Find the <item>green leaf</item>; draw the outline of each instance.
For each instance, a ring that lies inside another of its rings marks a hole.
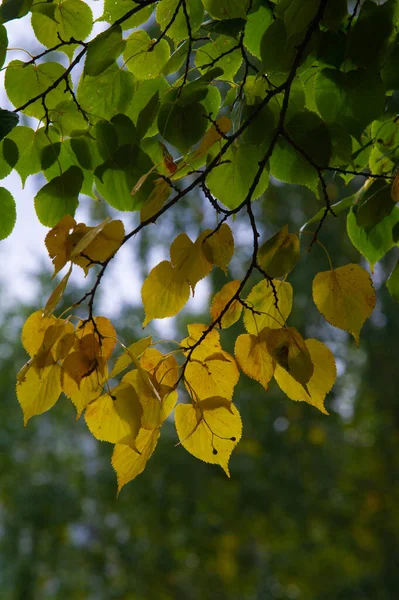
[[[212,194],[228,208],[233,209],[240,205],[246,198],[250,187],[254,179],[258,169],[258,163],[260,159],[259,151],[256,146],[249,144],[242,144],[237,147],[231,146],[223,157],[222,161],[229,161],[221,164],[213,169],[206,179],[207,184]],[[251,199],[254,200],[264,193],[267,187],[269,179],[268,173],[265,169]]]
[[[127,38],[126,45],[123,55],[124,60],[127,67],[134,75],[139,80],[151,79],[157,77],[161,72],[170,57],[170,48],[168,42],[162,38],[159,43],[151,39],[146,31],[142,30],[137,30]]]
[[[250,5],[250,0],[201,0],[205,8],[211,16],[217,19],[221,19],[246,18],[246,12]]]
[[[270,160],[270,174],[281,181],[287,183],[305,185],[315,192],[317,191],[318,180],[319,181],[317,172],[302,155],[300,155],[286,139],[280,138],[276,145]]]
[[[204,134],[208,126],[208,122],[204,116],[205,113],[204,106],[198,102],[185,106],[184,108],[173,102],[166,102],[161,106],[158,117],[158,125],[159,131],[162,137],[177,148],[184,154],[188,152],[201,138]]]
[[[167,27],[174,17],[173,23],[167,31],[167,35],[176,42],[180,42],[188,38],[188,35],[186,19],[182,4],[175,17],[176,9],[181,0],[164,0],[157,4],[156,15],[156,19],[162,31]],[[187,0],[186,5],[190,24],[191,34],[195,33],[201,26],[204,14],[204,9],[201,0]]]
[[[41,166],[38,149],[34,142],[37,136],[35,131],[29,127],[23,126],[18,126],[9,133],[8,138],[15,143],[18,149],[18,160],[14,167],[20,176],[21,177],[22,185],[24,186],[27,177],[32,174],[37,173],[41,170]]]
[[[390,294],[395,301],[399,304],[399,260],[395,266],[388,279],[386,283],[386,286]]]
[[[1,23],[4,23],[14,19],[20,18],[26,15],[29,11],[32,5],[33,0],[3,0],[2,4],[0,7],[0,19]]]
[[[76,166],[72,166],[60,176],[54,178],[40,189],[36,195],[34,200],[36,213],[41,223],[46,226],[53,227],[67,214],[73,216],[78,205],[78,196],[82,186],[83,180],[83,174],[81,169]]]
[[[5,61],[8,45],[8,40],[7,31],[4,25],[0,24],[0,68],[2,67]]]
[[[330,135],[328,128],[321,118],[315,113],[305,110],[298,113],[289,120],[286,127],[288,134],[295,144],[319,167],[328,167],[332,151]]]
[[[347,197],[334,204],[330,205],[335,215],[337,216],[352,206],[356,198],[355,194]],[[323,207],[310,219],[302,226],[300,230],[301,232],[307,229],[311,225],[315,223],[319,223],[324,216],[325,212],[325,207]],[[327,212],[327,217],[332,216],[331,212]]]
[[[160,105],[159,97],[159,93],[157,90],[154,95],[150,99],[146,106],[141,110],[138,116],[137,123],[137,134],[138,138],[144,138],[150,128],[157,117]]]
[[[153,79],[141,81],[137,81],[134,93],[134,102],[131,102],[129,107],[125,112],[137,127],[138,117],[141,112],[148,104],[153,96],[158,92],[161,102],[165,94],[165,93],[170,87],[168,83],[164,77],[160,76]],[[148,136],[156,135],[158,132],[157,120],[155,118],[147,133]]]
[[[352,243],[370,264],[371,268],[397,243],[398,239],[397,233],[399,220],[399,208],[395,206],[391,213],[383,219],[374,227],[369,230],[358,225],[356,219],[356,215],[353,209],[348,213],[347,222],[347,232]]]
[[[293,37],[288,39],[286,28],[284,22],[280,19],[276,19],[272,23],[266,30],[261,40],[260,48],[260,52],[263,70],[269,75],[278,74],[285,74],[289,72],[293,60],[296,52],[296,41]]]
[[[132,211],[140,209],[146,199],[150,194],[152,190],[154,177],[149,176],[140,189],[133,197],[131,191],[141,177],[149,171],[154,166],[149,157],[137,145],[122,145],[117,151],[112,158],[101,165],[95,170],[95,176],[96,186],[99,193],[110,205],[118,210],[127,211]]]
[[[315,16],[320,3],[319,0],[282,0],[278,5],[276,11],[277,15],[283,18],[287,33],[288,38],[297,33],[298,33],[307,28],[310,22]]]
[[[399,89],[399,71],[398,67],[399,61],[399,35],[397,35],[392,47],[391,51],[381,70],[381,76],[384,84],[387,90],[395,90]]]
[[[367,230],[371,229],[391,213],[395,206],[395,203],[391,196],[391,186],[381,179],[373,182],[362,196],[362,200],[356,211],[356,222],[358,226]]]
[[[339,30],[341,26],[343,21],[347,17],[348,11],[347,0],[334,0],[334,2],[327,2],[323,14],[322,22],[323,26],[332,31],[335,32]]]
[[[104,20],[112,24],[130,11],[136,5],[132,5],[132,0],[104,0],[104,12],[102,16],[99,20]],[[148,20],[152,14],[153,10],[153,6],[152,5],[144,7],[139,10],[128,19],[121,24],[123,30],[136,28],[137,27]]]
[[[188,40],[185,40],[170,57],[162,69],[161,74],[166,76],[176,72],[179,70],[187,58],[188,46]]]
[[[10,133],[12,129],[18,125],[19,119],[18,115],[13,112],[7,111],[9,110],[0,109],[0,141],[9,133]]]
[[[115,59],[121,55],[125,47],[125,42],[122,38],[122,28],[118,25],[110,28],[96,36],[90,43],[88,49],[84,69],[84,74],[94,77],[101,74],[114,64]]]
[[[45,47],[50,48],[59,44],[60,40],[69,41],[72,37],[77,40],[85,40],[91,32],[93,24],[93,17],[91,9],[86,3],[81,0],[64,0],[55,6],[54,17],[50,18],[43,13],[37,11],[33,12],[31,22],[36,37]],[[62,46],[59,50],[64,52],[71,58],[77,46],[76,44]]]
[[[367,68],[374,64],[380,65],[384,59],[387,48],[388,42],[394,27],[394,2],[389,0],[380,7],[370,0],[366,0],[363,4],[359,15],[348,36],[347,52],[347,58],[351,60],[354,65]]]
[[[365,128],[371,121],[380,117],[384,110],[385,100],[385,92],[379,74],[372,69],[359,69],[344,73],[335,69],[325,68],[316,76],[315,85],[315,100],[321,116],[328,122],[338,122],[347,129],[349,134],[359,137]]]
[[[255,56],[260,59],[261,55],[260,51],[262,38],[266,30],[273,22],[273,13],[267,6],[260,5],[255,12],[250,12],[245,27],[244,41],[243,42],[246,48]]]
[[[5,87],[9,100],[17,107],[21,106],[38,95],[43,94],[59,79],[63,77],[65,73],[65,68],[60,64],[56,62],[47,62],[36,66],[32,64],[27,65],[23,62],[18,60],[13,60],[7,67],[5,77]],[[58,104],[65,100],[65,96],[64,92],[65,86],[59,85],[45,95],[46,108],[49,110],[53,108]],[[45,114],[44,108],[40,99],[24,108],[23,112],[40,120],[44,118]]]
[[[13,140],[7,137],[2,140],[0,148],[1,148],[0,153],[1,157],[0,164],[0,180],[10,174],[12,170],[18,162],[19,156],[18,146],[16,144]]]
[[[71,136],[80,135],[88,129],[88,123],[74,101],[66,99],[54,107],[49,113],[50,120],[53,126],[56,127],[61,136]]]
[[[224,70],[217,78],[223,80],[232,81],[242,62],[242,56],[239,49],[232,50],[238,45],[236,41],[230,37],[220,35],[214,42],[205,44],[198,49],[195,58],[195,66],[202,71],[206,68],[209,70],[216,66]],[[228,53],[215,63],[213,61],[226,53]]]
[[[14,199],[11,193],[4,187],[0,187],[0,240],[7,238],[11,233],[14,227],[16,220],[16,204]]]
[[[134,82],[133,74],[125,70],[120,69],[115,62],[111,66],[96,77],[85,76],[81,78],[77,92],[77,98],[83,109],[89,114],[91,121],[94,119],[104,119],[109,120],[115,114],[125,112],[131,102],[133,96]],[[98,90],[107,90],[107,93],[99,93]]]

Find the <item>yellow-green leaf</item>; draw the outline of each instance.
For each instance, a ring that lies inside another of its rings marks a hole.
[[[187,451],[202,461],[213,464],[219,464],[230,477],[228,463],[233,450],[241,438],[242,432],[242,426],[240,414],[234,405],[222,397],[211,397],[195,404],[179,404],[175,410],[175,420],[177,432],[180,442]]]
[[[245,301],[249,308],[244,308],[244,324],[247,332],[256,335],[265,327],[276,329],[283,326],[291,312],[292,308],[293,291],[290,283],[277,280],[273,280],[273,284],[277,295],[274,294],[273,286],[267,280],[263,280],[254,286]]]
[[[206,236],[203,242],[203,253],[209,262],[221,268],[227,274],[227,268],[234,253],[234,240],[232,232],[229,226],[224,222],[221,227],[214,233],[210,237]]]
[[[318,309],[324,317],[331,325],[349,332],[354,336],[357,346],[359,343],[360,331],[365,321],[372,313],[376,304],[376,294],[370,276],[363,268],[356,264],[350,264],[333,270],[318,273],[313,280],[313,299]]]
[[[277,364],[287,371],[298,382],[307,390],[306,384],[310,379],[313,374],[314,369],[312,360],[308,349],[300,333],[294,327],[275,329],[265,328],[260,335],[265,340],[268,351]]]
[[[323,413],[328,414],[324,406],[324,399],[335,383],[337,372],[334,357],[330,349],[321,342],[314,339],[307,339],[305,343],[309,351],[314,368],[313,373],[307,384],[308,394],[304,389],[285,369],[277,364],[274,374],[275,380],[284,393],[293,400],[298,401],[305,401],[319,409]]]
[[[240,279],[226,283],[221,290],[214,297],[210,310],[211,317],[213,322],[217,320],[222,312],[236,293],[241,283]],[[220,320],[220,328],[227,328],[234,324],[241,316],[243,306],[236,298],[230,305],[226,312],[223,315]]]
[[[163,261],[153,268],[144,282],[141,293],[145,312],[144,328],[152,319],[170,317],[175,315],[185,306],[190,294],[190,285],[178,269],[175,269],[169,261]]]
[[[258,260],[261,267],[269,276],[275,278],[284,277],[295,265],[299,257],[299,239],[297,235],[288,233],[288,225],[285,225],[280,231],[275,234],[260,247],[258,254]]]

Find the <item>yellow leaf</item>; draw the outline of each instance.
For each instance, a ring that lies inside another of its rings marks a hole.
[[[258,335],[261,330],[265,327],[276,329],[282,327],[285,323],[292,309],[292,303],[293,293],[292,286],[287,282],[282,282],[278,280],[273,280],[277,296],[277,308],[275,304],[275,298],[272,286],[268,281],[262,280],[253,287],[245,302],[252,310],[244,308],[244,324],[248,333]]]
[[[102,374],[95,370],[88,376],[82,379],[79,386],[73,378],[69,376],[65,370],[62,371],[61,378],[62,389],[65,395],[69,397],[76,408],[77,412],[77,418],[79,418],[83,411],[91,401],[100,396],[103,392],[103,388],[105,383],[108,378],[108,373],[106,367],[104,374]]]
[[[51,315],[61,299],[64,293],[70,276],[72,272],[72,263],[70,269],[58,284],[51,294],[45,306],[43,314],[46,318]]]
[[[32,357],[38,352],[43,342],[45,333],[48,328],[61,322],[59,319],[52,315],[48,317],[43,317],[43,310],[41,309],[31,314],[25,322],[22,329],[21,340],[24,347],[28,354]]]
[[[157,213],[161,210],[169,196],[171,191],[171,186],[163,179],[161,178],[154,181],[154,187],[149,196],[146,200],[140,211],[140,220],[141,222],[149,220]]]
[[[192,158],[195,159],[206,155],[211,147],[217,142],[221,140],[223,136],[219,133],[226,134],[230,130],[232,123],[230,119],[226,116],[223,116],[216,121],[216,126],[214,125],[207,131],[202,139],[198,148],[193,154]]]
[[[211,397],[195,404],[178,404],[175,410],[175,420],[177,432],[180,442],[187,451],[202,461],[213,464],[219,464],[229,477],[228,463],[232,452],[242,436],[242,425],[240,415],[235,406],[222,397]]]
[[[214,297],[210,310],[211,318],[213,322],[215,322],[227,304],[237,292],[241,283],[240,280],[235,280],[227,283],[223,287]],[[227,328],[234,324],[240,318],[243,308],[241,303],[236,299],[235,299],[221,318],[220,327],[223,328]]]
[[[65,335],[70,335],[70,333],[74,331],[73,326],[70,322],[58,320],[58,322],[54,325],[52,325],[46,329],[42,343],[34,358],[33,364],[36,369],[40,369],[53,364],[59,360],[59,354],[61,341]]]
[[[54,266],[54,272],[52,278],[63,268],[70,258],[70,252],[67,243],[69,235],[69,231],[76,226],[76,222],[74,218],[69,215],[65,215],[59,222],[59,223],[48,232],[45,238],[45,244]]]
[[[266,342],[262,337],[249,334],[242,334],[237,339],[235,345],[235,357],[240,367],[245,374],[260,383],[267,391],[269,382],[273,375],[275,368],[275,362],[272,358],[267,349]]]
[[[328,414],[324,406],[324,400],[327,394],[331,389],[335,382],[337,373],[334,357],[329,348],[319,341],[314,339],[307,339],[305,343],[309,351],[314,368],[313,374],[307,384],[308,393],[305,392],[303,387],[283,368],[277,365],[274,375],[276,381],[279,386],[286,395],[293,400],[300,401],[305,401],[319,409],[323,413]]]
[[[194,292],[195,287],[198,282],[209,274],[212,268],[212,264],[208,262],[203,252],[202,245],[208,230],[205,230],[198,238],[194,244],[185,233],[179,234],[172,243],[170,249],[170,255],[172,264],[190,284]]]
[[[147,462],[153,453],[157,444],[160,434],[159,429],[151,430],[145,429],[141,429],[136,439],[136,444],[137,452],[125,445],[116,445],[112,457],[112,465],[117,475],[118,489],[118,495],[123,486],[132,480],[144,471]]]
[[[106,360],[108,360],[112,354],[116,343],[116,333],[112,324],[108,318],[101,316],[94,317],[95,327],[92,321],[87,321],[76,329],[76,334],[80,340],[81,339],[88,334],[93,334],[97,337],[100,333],[100,338],[99,343],[101,356]]]
[[[161,398],[155,393],[153,389],[144,378],[139,370],[131,370],[123,378],[122,382],[130,384],[135,390],[143,411],[141,422],[142,427],[148,429],[154,429],[160,426],[169,415],[176,403],[178,394],[176,390],[169,391]]]
[[[222,350],[220,343],[220,337],[217,330],[213,328],[206,336],[199,346],[198,345],[192,354],[192,359],[201,360]],[[181,341],[181,348],[190,348],[200,340],[203,334],[209,328],[203,324],[189,324],[188,327],[189,336]],[[185,356],[189,350],[185,350]]]
[[[195,350],[187,365],[184,378],[186,387],[189,393],[194,400],[201,400],[215,396],[219,396],[231,400],[233,395],[235,385],[239,382],[239,372],[237,366],[233,357],[229,354],[220,349],[217,353],[209,354],[203,358],[197,358],[201,355]],[[201,352],[201,346],[197,349]]]
[[[227,268],[234,253],[234,240],[232,232],[229,226],[225,222],[215,233],[211,232],[210,238],[208,233],[203,242],[203,251],[206,258],[209,262],[221,268],[227,274]]]
[[[176,315],[184,306],[189,298],[190,290],[190,285],[183,275],[176,269],[172,265],[169,261],[163,261],[153,268],[144,282],[141,292],[145,313],[144,327],[153,319],[170,317]]]
[[[41,369],[39,373],[33,369],[29,369],[25,374],[23,380],[18,382],[16,390],[18,399],[24,414],[24,424],[26,425],[29,419],[33,416],[43,413],[53,407],[57,401],[61,393],[61,388],[60,377],[61,369],[58,364],[54,364]]]
[[[114,220],[110,222],[105,221],[95,228],[91,228],[75,247],[72,253],[73,257],[72,260],[84,270],[86,275],[91,265],[96,262],[104,262],[114,255],[121,245],[125,235],[124,224],[119,220]],[[84,249],[79,252],[75,250],[82,248]]]
[[[138,359],[142,354],[152,343],[152,336],[146,336],[148,337],[139,340],[130,345],[127,349],[122,355],[118,357],[112,370],[110,374],[110,378],[115,377],[128,367],[132,362],[131,356],[129,356],[129,353],[136,357]]]
[[[260,337],[265,340],[268,352],[276,362],[307,390],[306,384],[310,379],[314,370],[313,363],[308,349],[300,333],[294,327],[288,328],[274,329],[266,328],[261,332]]]
[[[106,225],[110,222],[111,219],[108,215],[105,220],[98,225],[97,226],[88,228],[88,230],[85,234],[74,247],[70,254],[70,258],[75,258],[79,254],[84,251],[99,233],[103,230]]]
[[[104,394],[89,404],[85,412],[85,420],[90,431],[98,440],[109,442],[115,444],[125,444],[134,448],[136,439],[141,425],[141,419],[143,411],[135,390],[132,386],[126,383],[121,383],[112,389],[110,393]]]
[[[280,231],[275,234],[260,247],[258,254],[258,261],[263,270],[271,277],[284,277],[295,265],[299,257],[299,249],[300,245],[298,236],[295,234],[290,234],[288,230],[288,225],[285,225]]]
[[[356,264],[350,264],[336,269],[318,273],[313,280],[313,299],[318,309],[324,317],[331,325],[349,332],[354,336],[357,345],[359,345],[359,338],[361,329],[365,321],[372,313],[376,303],[376,294],[371,280],[368,273],[363,268]]]
[[[178,382],[179,372],[177,361],[173,355],[164,355],[155,348],[147,348],[140,360],[141,367],[153,376],[153,381],[160,392],[161,386],[165,386],[169,388],[174,388]]]

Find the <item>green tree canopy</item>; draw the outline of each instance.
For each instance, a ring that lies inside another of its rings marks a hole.
[[[272,377],[290,400],[307,402],[326,413],[324,402],[336,379],[335,359],[328,345],[299,331],[289,319],[296,300],[295,279],[305,261],[324,251],[326,263],[309,278],[307,299],[330,325],[350,333],[359,345],[360,331],[376,306],[376,294],[369,274],[356,257],[350,264],[334,264],[332,249],[321,242],[324,231],[346,216],[348,240],[372,268],[398,243],[397,116],[397,33],[399,18],[397,0],[357,2],[351,14],[346,1],[320,0],[243,1],[221,0],[104,0],[103,31],[94,36],[92,10],[83,0],[46,1],[3,2],[0,11],[0,51],[5,70],[5,90],[14,110],[0,111],[1,152],[0,173],[5,177],[15,168],[24,184],[27,177],[41,171],[48,180],[33,198],[39,221],[50,229],[44,240],[56,274],[67,267],[44,307],[40,307],[25,321],[21,340],[30,358],[18,374],[17,393],[25,421],[52,408],[63,391],[69,397],[95,437],[115,445],[112,461],[120,488],[143,471],[157,445],[162,425],[173,414],[180,443],[197,458],[219,465],[229,474],[228,461],[242,434],[241,418],[232,398],[242,372],[267,390]],[[188,221],[168,243],[170,256],[147,272],[141,291],[146,326],[151,320],[176,316],[184,308],[199,281],[220,269],[226,276],[213,298],[206,323],[188,323],[188,336],[160,346],[151,334],[123,345],[108,317],[96,315],[96,297],[115,256],[155,223],[157,228],[165,213],[174,216],[181,206],[188,206],[192,218],[206,206],[214,213],[213,227],[202,227],[193,237]],[[262,218],[264,204],[272,201],[276,181],[309,189],[308,199],[295,209],[305,216],[300,226],[291,209],[279,230],[271,232]],[[121,220],[108,217],[99,223],[77,223],[74,216],[82,194],[136,216],[133,228],[127,232]],[[26,49],[27,60],[12,60],[12,49],[8,53],[7,23],[31,13],[32,31],[44,50]],[[56,311],[73,269],[95,272],[93,285],[64,312]],[[15,202],[8,189],[0,188],[0,236],[10,235],[16,216]],[[237,222],[250,234],[250,253],[234,268],[241,243]],[[399,270],[396,266],[387,281],[388,292],[398,299]],[[223,330],[234,326],[234,351],[226,352]]]

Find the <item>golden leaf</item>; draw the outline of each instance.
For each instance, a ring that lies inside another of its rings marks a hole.
[[[210,310],[212,321],[215,322],[227,304],[237,292],[241,283],[241,280],[235,280],[227,283],[223,287],[214,297]],[[227,328],[234,324],[241,316],[242,310],[243,308],[241,303],[236,298],[231,304],[221,319],[220,326],[222,328]]]
[[[331,325],[349,332],[354,336],[357,345],[359,345],[359,338],[361,329],[364,323],[374,310],[376,302],[376,294],[370,276],[363,268],[356,264],[351,264],[332,270],[318,273],[313,280],[313,299],[318,309],[324,317]]]
[[[29,369],[24,375],[23,379],[17,383],[17,397],[23,411],[25,426],[31,417],[43,413],[52,408],[57,401],[61,393],[61,386],[60,379],[61,367],[56,363],[41,369],[39,373],[33,369]]]
[[[114,255],[121,245],[125,235],[124,224],[119,220],[115,220],[108,222],[106,220],[95,228],[91,228],[75,247],[71,254],[73,262],[78,265],[84,270],[86,275],[93,262],[104,262]]]
[[[152,343],[152,336],[147,336],[130,345],[116,361],[114,366],[110,374],[110,378],[115,377],[128,367],[132,363],[132,359],[130,354],[134,356],[138,359],[142,354]]]
[[[275,368],[275,361],[268,352],[265,340],[260,335],[259,337],[251,334],[242,334],[237,339],[235,345],[235,357],[240,367],[245,374],[260,383],[267,392],[269,382],[273,376]]]
[[[177,432],[180,442],[187,451],[204,462],[220,465],[229,477],[230,476],[228,464],[232,451],[242,437],[242,425],[240,415],[235,406],[223,397],[211,397],[195,404],[178,404],[175,410],[175,421]]]
[[[52,315],[48,317],[43,317],[43,310],[41,309],[31,314],[25,322],[22,329],[21,338],[22,343],[26,351],[32,357],[36,355],[43,342],[46,330],[50,327],[63,322]]]
[[[335,383],[337,372],[334,357],[329,348],[319,341],[314,339],[307,339],[305,343],[309,351],[314,368],[313,373],[307,384],[307,394],[303,387],[284,369],[277,364],[274,374],[275,380],[284,393],[293,400],[298,401],[305,401],[319,409],[323,413],[328,414],[324,406],[324,399]]]
[[[116,445],[112,457],[112,465],[116,473],[118,485],[118,495],[124,485],[132,480],[144,471],[147,462],[153,453],[157,444],[160,434],[160,429],[151,430],[145,429],[140,429],[139,433],[136,439],[136,444],[137,452],[125,445]]]
[[[128,383],[134,387],[138,398],[143,410],[141,422],[142,427],[148,429],[154,429],[160,426],[169,415],[176,403],[178,394],[176,390],[171,391],[167,391],[165,395],[161,398],[158,394],[156,394],[153,388],[143,376],[139,370],[136,369],[128,372],[123,378],[122,383]]]
[[[217,353],[209,354],[207,356],[199,358],[200,354],[195,350],[185,369],[185,384],[189,393],[194,400],[201,400],[215,396],[219,396],[231,400],[233,395],[234,389],[239,379],[239,372],[237,366],[233,357],[229,354],[220,349]],[[197,351],[201,351],[200,347]]]
[[[85,412],[85,420],[90,431],[98,440],[109,442],[115,444],[125,444],[134,448],[135,446],[135,441],[141,426],[141,419],[143,411],[135,390],[132,386],[126,383],[121,383],[115,387],[108,393],[104,394],[90,403]]]
[[[69,236],[69,231],[76,226],[76,222],[74,218],[69,215],[65,215],[59,222],[59,223],[48,232],[45,238],[45,244],[54,266],[54,272],[52,278],[61,270],[70,259],[70,253],[67,244],[67,240]]]
[[[244,324],[248,333],[256,335],[265,327],[277,329],[284,325],[292,309],[293,290],[291,285],[287,282],[282,282],[278,280],[273,280],[274,285],[277,297],[277,308],[276,305],[276,300],[271,283],[264,279],[254,286],[245,301],[248,306],[253,309],[244,308]]]

